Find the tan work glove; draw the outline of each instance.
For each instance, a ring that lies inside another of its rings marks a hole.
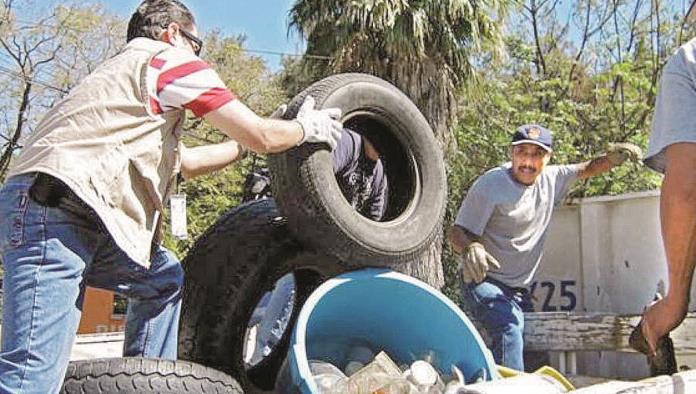
[[[639,162],[642,158],[642,152],[641,148],[634,144],[630,143],[613,143],[610,144],[606,154],[607,158],[613,165],[617,166],[623,164],[626,160],[630,160],[635,162]]]
[[[491,266],[500,270],[500,265],[498,261],[486,251],[483,245],[478,242],[473,242],[467,246],[459,257],[459,269],[465,283],[480,283],[485,277]]]

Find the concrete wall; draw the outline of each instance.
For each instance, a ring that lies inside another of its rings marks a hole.
[[[664,291],[666,284],[666,266],[660,231],[659,212],[659,192],[652,191],[618,196],[591,198],[572,201],[556,210],[551,226],[541,267],[532,286],[536,300],[535,307],[536,311],[571,310],[579,312],[607,312],[621,314],[639,314],[652,299],[656,291]],[[638,354],[606,352],[586,352],[577,356],[579,373],[588,375],[631,378],[644,377],[648,372],[644,357]],[[679,364],[696,367],[694,356],[684,355],[679,357]],[[692,300],[696,300],[696,293],[692,287]]]

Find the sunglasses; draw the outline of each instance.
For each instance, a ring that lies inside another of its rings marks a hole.
[[[182,35],[190,41],[193,47],[194,52],[196,56],[200,56],[200,54],[202,50],[203,45],[203,41],[199,38],[190,33],[183,29],[179,29]]]

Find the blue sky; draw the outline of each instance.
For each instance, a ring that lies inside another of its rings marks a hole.
[[[199,26],[204,32],[216,29],[230,35],[244,34],[247,38],[245,44],[245,49],[298,54],[305,52],[303,42],[298,35],[294,32],[288,36],[288,12],[291,6],[297,0],[183,0],[188,7],[192,10],[198,22]],[[108,10],[128,19],[141,0],[79,0],[75,3],[103,4]],[[254,53],[265,59],[271,70],[277,72],[280,68],[280,56],[272,54]],[[566,15],[576,0],[561,0],[559,10],[561,15]],[[685,8],[690,4],[690,0],[667,0],[671,6]],[[24,0],[30,3],[42,3],[46,0]],[[58,3],[62,0],[51,0],[50,3]],[[568,17],[564,16],[562,20]]]
[[[288,11],[295,0],[183,0],[192,11],[197,20],[200,29],[207,31],[218,29],[230,35],[243,34],[247,37],[245,48],[256,50],[261,50],[290,53],[302,53],[304,49],[302,42],[295,32],[288,37]],[[141,0],[90,0],[89,3],[100,3],[106,6],[108,10],[128,18]],[[272,70],[277,71],[280,66],[280,56],[257,54],[265,59]]]
[[[301,40],[295,32],[288,37],[288,12],[291,6],[297,0],[183,0],[192,11],[197,19],[200,29],[207,31],[214,29],[219,29],[231,35],[244,34],[247,38],[245,48],[252,50],[260,50],[290,53],[304,53],[304,46]],[[102,3],[110,10],[128,18],[132,12],[141,0],[87,0],[87,2]],[[265,54],[257,54],[266,60],[271,70],[276,71],[280,68],[280,56]],[[560,15],[566,15],[576,0],[561,0],[559,10]],[[690,0],[667,0],[675,6],[688,7]]]

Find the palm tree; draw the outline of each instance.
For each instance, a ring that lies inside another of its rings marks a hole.
[[[474,59],[484,53],[500,55],[502,50],[501,22],[511,0],[297,0],[290,12],[291,27],[300,32],[307,41],[307,54],[329,56],[332,60],[328,63],[306,57],[305,62],[309,64],[323,64],[321,74],[340,72],[366,72],[388,80],[407,94],[417,105],[429,121],[438,139],[445,144],[448,139],[448,129],[454,118],[456,104],[455,93],[460,85],[475,76]]]

